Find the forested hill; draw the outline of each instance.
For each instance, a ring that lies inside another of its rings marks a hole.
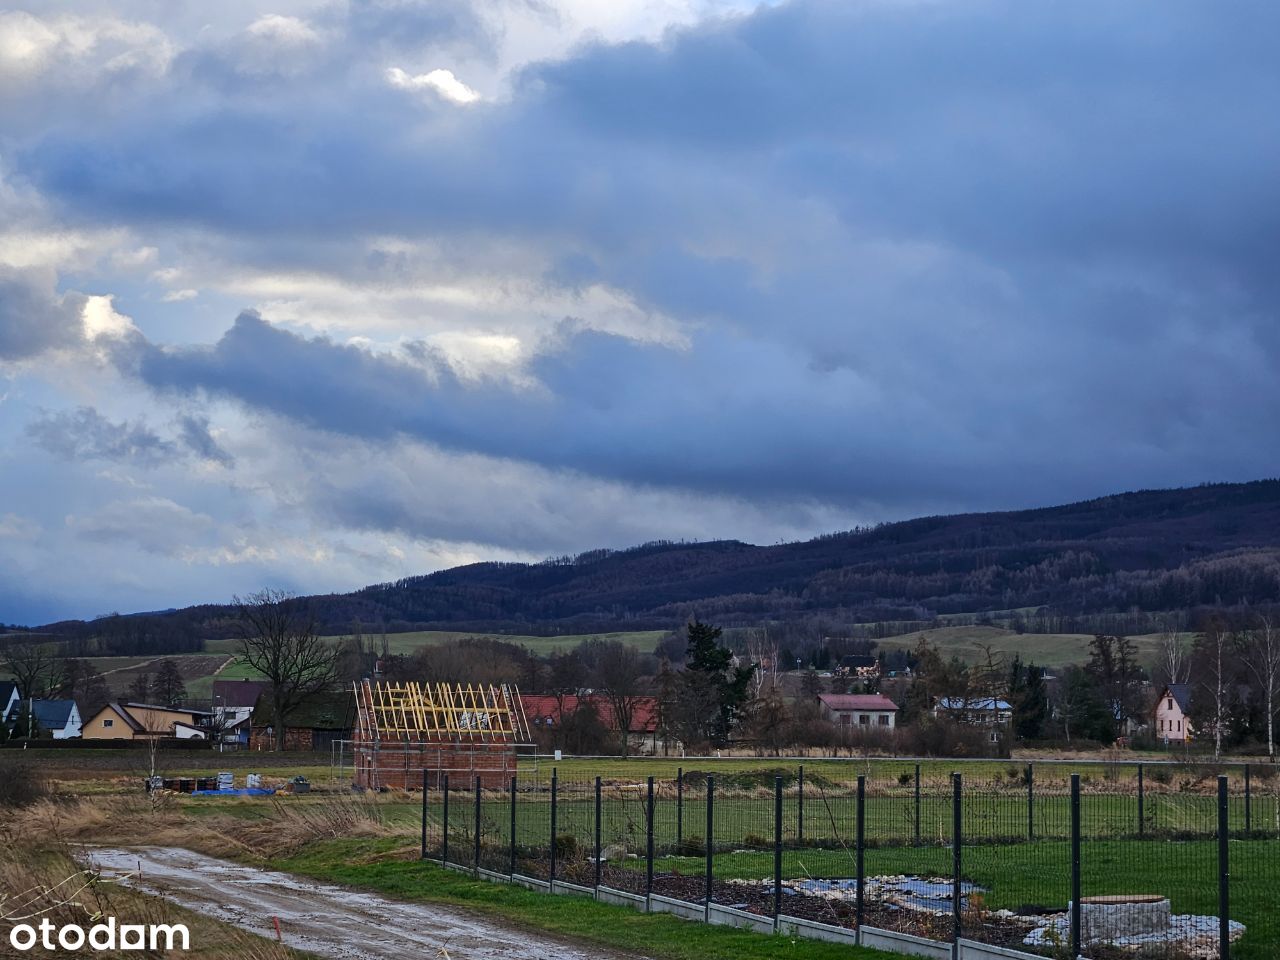
[[[727,625],[822,616],[843,622],[929,618],[941,614],[1036,608],[1067,615],[1137,610],[1172,610],[1280,602],[1280,480],[1115,495],[1065,506],[1023,511],[931,517],[819,537],[805,542],[760,547],[734,541],[695,543],[658,542],[622,551],[601,551],[534,564],[481,563],[312,600],[327,629],[344,633],[355,620],[393,630],[432,628],[547,633],[587,630],[660,628],[677,625],[693,615]],[[205,635],[225,632],[226,607],[200,607],[153,616]]]

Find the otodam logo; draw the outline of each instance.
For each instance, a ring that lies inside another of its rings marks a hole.
[[[87,948],[96,951],[126,951],[189,950],[189,930],[184,924],[117,924],[116,918],[109,918],[88,928],[76,924],[56,925],[46,917],[36,925],[21,923],[12,927],[9,934],[9,943],[16,951],[25,952],[41,948],[45,951],[79,951]]]

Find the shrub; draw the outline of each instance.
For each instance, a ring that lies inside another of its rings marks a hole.
[[[49,796],[49,786],[34,764],[21,759],[2,758],[0,762],[0,809],[15,809],[28,806]]]
[[[579,851],[579,847],[577,839],[574,835],[563,835],[557,835],[555,844],[557,860],[571,860],[577,858]]]
[[[685,836],[676,847],[676,855],[690,857],[704,857],[706,854],[706,848],[702,837],[694,835],[695,836]]]

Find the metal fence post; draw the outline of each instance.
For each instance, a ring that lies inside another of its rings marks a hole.
[[[781,909],[782,885],[782,850],[783,828],[783,798],[784,782],[782,777],[775,777],[774,806],[774,894],[773,915],[775,932],[778,928]]]
[[[677,771],[677,812],[676,837],[677,853],[680,853],[683,840],[683,770],[681,766]]]
[[[1027,794],[1027,830],[1028,842],[1033,842],[1035,833],[1034,810],[1034,767],[1032,763],[1028,763],[1026,770]]]
[[[1229,832],[1228,801],[1228,778],[1222,775],[1218,779],[1218,824],[1219,922],[1219,960],[1228,960],[1230,948],[1229,889]]]
[[[1081,948],[1081,820],[1080,774],[1071,774],[1070,820],[1071,824],[1071,906],[1069,922],[1071,957],[1079,957]]]
[[[1138,791],[1137,796],[1138,818],[1138,835],[1141,840],[1145,836],[1145,819],[1144,815],[1145,803],[1145,788],[1144,765],[1140,762],[1137,766],[1137,779]]]
[[[654,855],[655,805],[655,778],[651,776],[647,779],[646,858],[646,896],[651,896],[653,891]]]
[[[478,872],[480,864],[482,830],[481,825],[481,776],[475,775],[474,824],[474,854],[473,859],[474,869]]]
[[[865,839],[865,795],[866,779],[865,775],[860,775],[857,779],[856,833],[855,837],[856,847],[855,855],[856,877],[856,926],[860,942],[864,913],[864,887],[865,871],[864,867]]]
[[[594,884],[596,888],[600,887],[602,875],[602,778],[598,775],[595,779],[595,803],[594,832],[595,866]]]
[[[962,917],[962,844],[963,840],[962,775],[954,771],[952,775],[953,787],[953,881],[952,899],[953,921],[953,943],[952,947],[953,957],[959,957],[959,942],[963,934]]]
[[[549,876],[550,888],[553,893],[556,876],[557,851],[557,771],[553,768],[550,786],[550,854]]]
[[[516,874],[517,858],[517,778],[514,774],[510,779],[510,806],[509,871],[512,876]]]
[[[800,765],[798,771],[798,816],[797,839],[798,845],[803,845],[804,837],[804,766]]]
[[[1247,763],[1244,766],[1244,807],[1245,829],[1246,834],[1251,833],[1252,829],[1251,802],[1251,765]]]
[[[709,775],[707,779],[705,857],[705,883],[704,918],[708,923],[710,919],[710,909],[712,900],[714,831],[714,777]]]
[[[442,847],[442,863],[447,864],[448,860],[449,830],[449,777],[447,773],[442,774],[443,786],[443,798],[442,821],[443,836]]]
[[[422,769],[422,793],[421,816],[421,859],[425,860],[427,857],[427,827],[428,805],[428,775],[426,769]]]
[[[920,846],[921,842],[921,764],[915,763],[914,786],[914,835],[913,840],[914,846]]]

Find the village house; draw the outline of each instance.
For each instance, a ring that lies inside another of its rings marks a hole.
[[[821,694],[817,696],[823,716],[841,728],[854,727],[868,729],[872,728],[886,730],[895,728],[898,708],[893,701],[880,694]]]
[[[992,697],[942,697],[937,700],[932,711],[935,717],[945,717],[959,722],[992,726],[1006,725],[1013,721],[1013,709],[1011,704],[1003,699]]]
[[[251,739],[253,710],[260,696],[271,689],[269,681],[241,679],[237,680],[214,680],[212,687],[212,737],[225,747],[249,748]]]
[[[356,708],[355,699],[350,691],[323,691],[306,696],[285,718],[284,750],[328,751],[335,742],[351,739],[355,721]],[[276,746],[275,718],[270,689],[268,684],[257,699],[252,711],[249,747],[254,750],[274,750]]]
[[[50,736],[53,740],[73,739],[80,738],[82,731],[82,720],[75,700],[48,700],[36,699],[31,702],[31,714],[34,720],[35,727],[41,734]]]
[[[1157,738],[1163,741],[1184,743],[1192,739],[1191,723],[1187,718],[1190,709],[1191,695],[1191,684],[1169,684],[1164,687],[1154,706],[1152,731]]]
[[[522,695],[520,700],[531,729],[552,729],[562,724],[565,716],[572,716],[580,707],[588,705],[593,707],[605,728],[617,735],[620,731],[620,723],[608,698],[594,694],[581,696],[569,695],[561,698],[551,695]],[[654,696],[634,697],[628,732],[628,741],[637,751],[657,754],[663,746],[659,733],[658,701]]]
[[[8,724],[16,716],[19,700],[17,684],[11,681],[0,681],[0,725]]]
[[[211,712],[131,702],[113,702],[104,707],[84,724],[82,735],[84,739],[133,740],[185,739],[207,739]]]
[[[878,678],[881,674],[881,666],[878,658],[871,655],[860,655],[851,654],[842,657],[836,671],[841,676],[867,680]]]

